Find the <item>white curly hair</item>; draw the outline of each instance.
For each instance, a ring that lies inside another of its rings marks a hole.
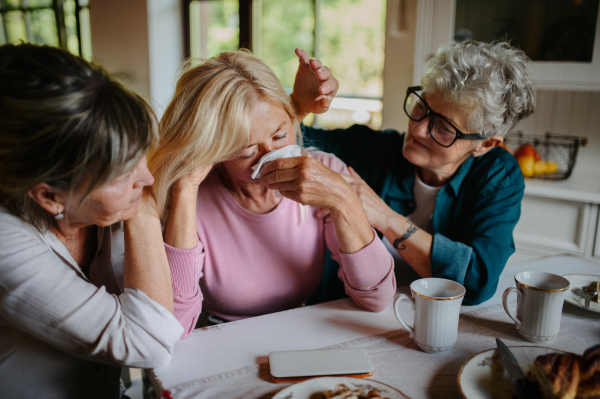
[[[527,72],[527,65],[531,62],[523,51],[510,46],[507,42],[486,43],[470,40],[462,42],[443,45],[426,64],[427,71],[420,80],[425,93],[442,93],[445,100],[468,112],[468,128],[474,132],[483,133],[488,137],[495,135],[503,136],[520,121],[533,113],[536,103],[536,89]]]

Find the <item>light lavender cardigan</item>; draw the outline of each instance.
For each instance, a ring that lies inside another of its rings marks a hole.
[[[172,314],[141,291],[122,287],[124,246],[123,223],[118,223],[106,228],[98,228],[98,251],[90,266],[90,279],[85,276],[62,243],[51,232],[41,233],[0,206],[0,389],[3,398],[118,398],[120,393],[119,382],[121,366],[148,368],[163,366],[170,361],[174,344],[181,336],[183,328]]]

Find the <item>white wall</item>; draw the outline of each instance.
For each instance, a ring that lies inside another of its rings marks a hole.
[[[93,58],[103,64],[113,76],[117,77],[134,90],[149,100],[159,119],[172,97],[175,83],[179,72],[179,68],[183,61],[183,30],[181,5],[179,0],[90,0],[90,15]]]
[[[92,57],[106,67],[110,73],[119,78],[130,87],[148,99],[150,95],[150,82],[148,32],[148,16],[146,0],[90,0],[90,17],[92,44]]]
[[[385,54],[383,84],[384,88],[382,118],[382,128],[392,128],[402,132],[407,129],[408,119],[403,110],[403,104],[407,87],[413,84],[415,49],[415,41],[417,17],[417,0],[387,0],[386,21]]]
[[[180,73],[179,69],[184,59],[183,38],[184,36],[182,18],[181,0],[148,0],[148,22],[150,70],[150,93],[153,107],[159,119],[170,102],[172,98],[176,81]]]
[[[583,137],[588,138],[588,143],[585,147],[581,147],[578,156],[576,166],[597,167],[600,163],[599,157],[600,151],[600,92],[567,91],[539,90],[537,98],[537,106],[534,114],[520,123],[515,130],[521,130],[526,134],[543,134],[547,132]]]

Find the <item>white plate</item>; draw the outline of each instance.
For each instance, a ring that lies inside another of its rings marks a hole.
[[[368,379],[345,377],[322,377],[308,380],[294,384],[277,393],[272,399],[310,399],[313,394],[321,392],[325,390],[334,390],[338,384],[343,384],[354,390],[360,388],[364,394],[375,388],[380,390],[380,395],[385,398],[394,399],[410,399],[396,389],[382,383]]]
[[[504,368],[502,362],[496,349],[489,349],[473,356],[462,366],[458,376],[458,385],[463,398],[470,399],[512,399],[515,395],[515,391],[511,384],[508,374]],[[519,347],[509,347],[526,376],[530,366],[538,356],[544,355],[550,353],[562,353],[562,351],[550,348],[531,346],[523,346]]]
[[[600,276],[596,275],[572,274],[563,275],[563,277],[570,281],[570,287],[564,301],[589,311],[600,313],[600,303],[594,301],[590,301],[590,307],[585,307],[585,298],[579,295],[579,289],[584,286],[589,286],[591,283],[600,281]]]

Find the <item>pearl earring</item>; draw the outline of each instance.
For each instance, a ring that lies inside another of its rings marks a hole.
[[[469,158],[475,158],[475,153],[473,152],[471,152],[469,156],[471,157]]]
[[[55,219],[58,220],[63,219],[64,217],[63,213],[62,212],[58,213],[56,216],[55,214]]]

